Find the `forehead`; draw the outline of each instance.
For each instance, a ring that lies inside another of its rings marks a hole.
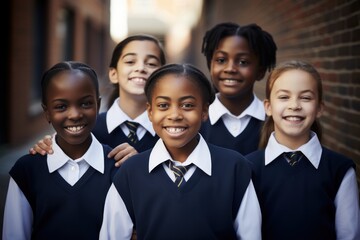
[[[147,56],[148,55],[152,55],[157,57],[160,58],[161,52],[160,48],[159,47],[155,42],[148,40],[135,40],[130,42],[124,47],[124,48],[121,55],[123,56],[128,54],[143,55]]]
[[[216,50],[231,49],[240,49],[244,51],[251,52],[250,50],[251,50],[248,42],[247,39],[241,36],[227,36],[229,37],[225,37],[220,40]]]
[[[317,85],[316,81],[313,77],[312,75],[305,71],[297,69],[292,69],[294,70],[290,70],[286,71],[279,76],[275,81],[273,85],[273,88],[279,90],[279,89],[300,90],[300,91],[305,90],[311,90],[315,92],[317,92]]]
[[[94,82],[93,81],[90,76],[87,75],[87,74],[80,71],[74,70],[70,70],[72,71],[64,71],[54,76],[50,80],[48,87],[48,91],[66,92],[68,91],[72,92],[77,90],[79,94],[84,91],[96,91],[96,87]]]
[[[173,95],[173,93],[184,94],[192,94],[197,93],[201,94],[200,91],[198,83],[194,82],[196,81],[188,76],[187,76],[175,74],[168,74],[164,76],[163,76],[157,81],[155,86],[154,87],[154,92],[160,93],[162,94],[168,92],[168,93],[172,92]],[[170,95],[172,94],[167,94]]]

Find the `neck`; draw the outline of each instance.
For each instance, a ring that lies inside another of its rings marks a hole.
[[[134,119],[143,113],[146,109],[146,100],[145,96],[130,97],[124,96],[126,95],[122,93],[119,98],[119,103],[118,101],[119,106],[125,114],[126,114],[132,119]]]
[[[243,95],[244,96],[228,97],[224,96],[220,94],[219,97],[220,102],[230,111],[233,115],[238,116],[247,108],[248,108],[254,99],[254,95],[252,94],[247,96]]]

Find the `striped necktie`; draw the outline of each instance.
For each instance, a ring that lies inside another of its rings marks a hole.
[[[128,136],[127,136],[131,143],[135,144],[136,142],[137,144],[138,138],[136,132],[139,125],[140,124],[136,122],[126,121],[125,122],[125,123],[129,130],[129,132]]]
[[[301,151],[296,151],[294,152],[285,152],[284,154],[286,159],[292,167],[293,166],[296,164],[296,163],[300,161],[303,155]]]
[[[173,172],[176,178],[175,183],[177,186],[178,187],[183,186],[181,185],[185,184],[184,176],[187,171],[191,166],[191,164],[187,166],[183,166],[179,165],[180,166],[175,166],[173,162],[170,160],[168,160],[168,166]]]

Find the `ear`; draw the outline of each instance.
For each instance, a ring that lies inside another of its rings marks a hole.
[[[208,119],[209,113],[208,115],[209,104],[204,104],[202,112],[202,121],[204,122]]]
[[[114,84],[117,84],[118,82],[118,78],[117,69],[115,68],[110,68],[109,71],[108,75],[109,75],[110,82]]]
[[[322,101],[319,105],[317,112],[317,113],[316,117],[319,118],[321,117],[324,111],[325,106],[323,102]]]
[[[151,122],[152,122],[152,109],[151,104],[147,102],[146,104],[148,117]]]
[[[44,114],[46,118],[46,120],[50,123],[51,123],[50,118],[50,117],[47,106],[43,104],[41,104],[42,108],[43,108]]]
[[[272,115],[272,111],[270,101],[269,99],[264,99],[263,104],[264,102],[264,108],[267,116],[271,116]]]

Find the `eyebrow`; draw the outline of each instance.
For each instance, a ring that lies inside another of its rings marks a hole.
[[[197,100],[196,99],[194,96],[190,95],[186,96],[180,97],[180,101],[182,101],[190,98],[191,99]],[[171,97],[163,96],[158,96],[154,98],[157,99],[162,99],[171,100]]]
[[[145,56],[148,58],[154,58],[159,61],[161,60],[155,55],[149,54]],[[122,58],[122,59],[128,56],[135,56],[138,54],[134,53],[129,53],[125,54]]]

